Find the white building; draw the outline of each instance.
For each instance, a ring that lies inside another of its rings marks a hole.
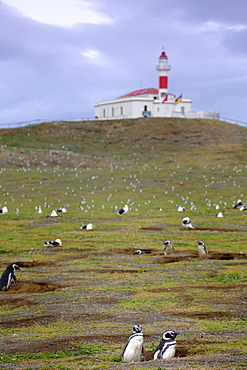
[[[192,103],[191,99],[186,99],[182,97],[182,94],[178,97],[168,92],[168,72],[171,68],[168,62],[167,54],[162,50],[156,70],[159,72],[159,89],[153,88],[140,89],[121,96],[113,100],[99,102],[95,104],[95,115],[99,120],[110,119],[137,118],[145,116],[158,117],[171,117],[196,118],[219,119],[219,113],[213,113],[200,111],[192,111]]]

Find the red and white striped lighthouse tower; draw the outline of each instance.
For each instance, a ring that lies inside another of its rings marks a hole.
[[[168,72],[171,68],[169,64],[168,63],[168,58],[164,50],[162,52],[159,58],[159,63],[156,67],[156,70],[159,71],[159,98],[164,98],[168,92]]]

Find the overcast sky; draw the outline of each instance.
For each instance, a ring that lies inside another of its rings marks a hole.
[[[167,54],[171,68],[169,74],[169,92],[192,99],[193,110],[220,112],[221,116],[247,122],[247,0],[123,0],[0,0],[0,124],[26,121],[36,119],[49,119],[94,117],[94,103],[101,101],[111,99],[140,88],[158,87],[158,74],[156,67],[163,46]]]

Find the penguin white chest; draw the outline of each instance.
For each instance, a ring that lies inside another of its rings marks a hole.
[[[165,351],[162,355],[162,359],[169,359],[174,357],[175,356],[176,344],[174,344],[169,346],[168,346]]]
[[[125,350],[123,357],[123,361],[129,361],[136,362],[140,362],[141,358],[143,342],[143,336],[139,335],[131,339],[126,349]]]

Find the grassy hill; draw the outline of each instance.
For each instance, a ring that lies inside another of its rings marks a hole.
[[[222,153],[223,157],[231,156],[232,151],[238,151],[238,161],[246,157],[246,142],[247,132],[246,128],[220,121],[198,120],[171,118],[143,118],[130,120],[94,121],[72,122],[47,122],[42,124],[13,129],[6,129],[0,130],[1,160],[2,165],[19,165],[11,162],[11,157],[17,156],[21,148],[21,157],[25,157],[26,151],[30,161],[30,165],[35,167],[37,163],[31,158],[36,149],[39,159],[43,152],[46,158],[47,153],[56,154],[50,151],[59,151],[65,162],[63,166],[70,166],[70,160],[67,164],[65,153],[69,152],[76,164],[81,161],[80,155],[93,156],[105,158],[107,156],[113,161],[113,155],[117,155],[122,158],[131,153],[141,155],[143,160],[150,159],[150,154],[158,157],[168,153],[181,157],[185,154],[189,158],[194,152],[199,157],[207,157],[207,161],[214,161],[214,156]],[[52,160],[49,154],[48,162]]]
[[[215,369],[242,369],[246,367],[246,346],[247,342],[246,307],[247,281],[246,212],[232,208],[239,198],[246,202],[246,179],[247,157],[246,144],[247,128],[219,121],[143,118],[134,120],[72,122],[53,122],[13,129],[0,130],[0,209],[6,204],[10,213],[1,216],[0,266],[2,273],[8,264],[16,262],[25,266],[17,274],[18,283],[6,292],[0,292],[0,368],[15,370],[26,369],[56,370],[127,369],[135,370],[168,368],[185,370],[191,367],[204,370]],[[141,363],[130,364],[121,362],[121,351],[135,323],[140,323],[144,331],[145,355]],[[152,361],[152,355],[164,332],[169,329],[178,331],[176,357],[168,361]],[[173,256],[163,256],[164,240],[171,240],[175,250]],[[201,239],[210,252],[204,258],[198,258],[197,245]],[[189,216],[196,229],[185,229],[182,225],[182,218]],[[62,239],[62,247],[45,247],[44,241]],[[54,218],[50,217],[51,211],[63,207],[68,211]],[[117,210],[127,203],[130,211],[122,216],[117,215]],[[93,223],[93,231],[81,230],[81,224]],[[136,248],[146,252],[141,255],[134,255]],[[178,205],[184,206],[186,211],[178,212]],[[35,213],[38,206],[42,207],[42,214]],[[220,210],[224,218],[215,217]]]
[[[243,145],[246,141],[246,128],[221,121],[197,119],[161,118],[139,118],[141,119],[123,120],[95,121],[71,122],[46,122],[42,124],[34,125],[13,129],[4,129],[0,130],[2,144],[20,147],[25,143],[25,146],[31,148],[44,148],[49,149],[53,147],[55,141],[57,149],[67,149],[76,152],[83,153],[91,147],[100,150],[105,149],[108,145],[119,149],[122,144],[126,145],[129,150],[137,143],[144,146],[148,149],[154,145],[159,148],[164,145],[174,147],[175,151],[180,146],[186,147],[190,145],[211,147],[221,145]]]

